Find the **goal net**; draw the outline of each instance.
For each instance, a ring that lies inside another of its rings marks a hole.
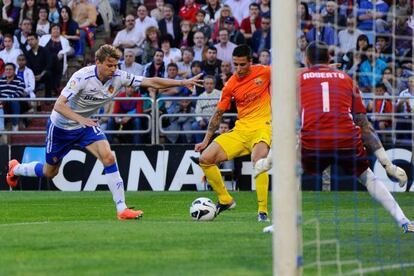
[[[412,164],[413,138],[412,134],[414,99],[413,35],[414,27],[413,2],[405,0],[376,1],[372,0],[305,1],[272,1],[272,63],[273,149],[274,165],[273,172],[274,272],[280,275],[355,275],[396,273],[406,275],[414,274],[414,261],[409,251],[414,246],[414,233],[403,233],[411,230],[410,220],[414,215],[414,207],[411,192],[414,188],[412,184]],[[316,50],[307,50],[312,41],[318,45]],[[325,51],[327,55],[327,66],[323,65]],[[326,46],[322,52],[318,49]]]

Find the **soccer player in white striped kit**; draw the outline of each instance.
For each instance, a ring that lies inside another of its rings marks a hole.
[[[201,74],[190,79],[180,80],[157,78],[147,78],[133,75],[118,69],[118,62],[122,54],[119,50],[110,45],[102,45],[95,54],[95,65],[85,67],[74,73],[56,101],[47,126],[46,151],[46,163],[34,162],[20,164],[16,159],[10,160],[7,178],[7,182],[10,187],[16,187],[19,176],[40,177],[52,178],[57,175],[62,159],[72,148],[75,143],[86,149],[104,164],[104,171],[107,178],[108,186],[113,196],[117,211],[118,220],[137,219],[143,215],[143,211],[128,208],[125,201],[123,181],[118,170],[115,158],[105,135],[101,130],[97,121],[89,117],[94,114],[106,103],[114,98],[119,92],[121,88],[126,86],[141,87],[151,87],[159,89],[177,86],[193,87],[195,85],[202,85]]]

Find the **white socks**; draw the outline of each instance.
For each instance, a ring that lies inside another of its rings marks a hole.
[[[104,169],[106,177],[108,182],[108,186],[113,196],[113,199],[115,203],[116,207],[118,213],[121,212],[127,208],[127,206],[125,202],[125,198],[123,181],[121,177],[116,164],[114,164]]]
[[[42,177],[43,175],[43,164],[39,162],[35,161],[33,162],[27,163],[23,163],[15,167],[13,171],[16,176],[38,177]]]
[[[362,184],[366,187],[370,195],[380,203],[382,204],[384,208],[388,211],[401,227],[404,223],[410,222],[404,214],[399,205],[395,200],[384,184],[379,180],[375,176],[371,169],[367,169],[365,172],[360,175],[359,179]]]

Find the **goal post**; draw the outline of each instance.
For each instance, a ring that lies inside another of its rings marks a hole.
[[[297,105],[295,53],[296,45],[296,1],[277,0],[272,2],[272,35],[272,110],[273,118],[272,122],[273,132],[272,136],[273,160],[274,165],[272,169],[273,177],[272,197],[273,205],[273,221],[275,228],[273,236],[273,269],[275,275],[300,275],[301,246],[300,215],[300,209],[299,178],[297,168],[296,131]]]

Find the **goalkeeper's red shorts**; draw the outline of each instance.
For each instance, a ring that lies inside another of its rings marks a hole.
[[[338,166],[342,168],[347,174],[356,176],[358,177],[365,171],[369,168],[369,161],[367,157],[366,149],[362,144],[360,141],[355,149],[337,149],[327,150],[309,149],[301,148],[301,157],[302,167],[305,172],[313,175],[320,174],[330,165]]]

